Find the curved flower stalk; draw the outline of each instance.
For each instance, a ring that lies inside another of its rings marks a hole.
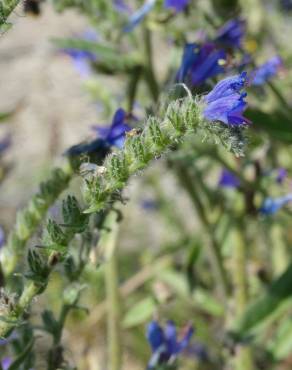
[[[85,199],[89,206],[85,213],[92,213],[105,208],[109,202],[120,196],[121,189],[125,187],[129,178],[138,171],[145,168],[151,160],[157,158],[181,142],[187,134],[202,131],[203,137],[211,133],[226,146],[230,145],[230,149],[234,151],[241,151],[240,145],[242,144],[240,126],[246,126],[239,124],[247,121],[240,115],[246,104],[240,91],[245,86],[241,76],[233,76],[222,81],[215,86],[214,90],[207,95],[205,101],[199,103],[189,97],[171,102],[163,114],[164,118],[150,117],[146,121],[144,130],[140,133],[134,130],[128,132],[123,149],[108,155],[101,169],[90,177],[85,179],[84,193]],[[237,131],[232,132],[232,126],[237,126]],[[212,122],[216,120],[226,123],[225,124]],[[232,139],[228,145],[228,139]]]
[[[54,220],[48,220],[46,231],[43,236],[42,245],[38,250],[32,249],[28,252],[28,262],[29,270],[25,275],[26,280],[21,294],[17,300],[14,294],[8,294],[3,290],[0,295],[0,297],[4,297],[2,303],[0,300],[0,337],[4,339],[16,326],[20,325],[23,313],[27,310],[34,298],[46,289],[49,279],[51,273],[57,264],[63,260],[67,254],[68,246],[76,234],[84,232],[87,228],[88,224],[88,216],[82,213],[77,201],[73,196],[69,196],[63,202],[63,206],[62,210],[63,216],[63,222],[60,226]]]
[[[0,256],[1,264],[4,275],[8,276],[13,273],[17,264],[24,254],[26,244],[34,233],[50,207],[64,190],[67,188],[73,174],[72,167],[68,165],[62,169],[58,168],[53,170],[50,178],[46,182],[41,183],[39,191],[36,195],[34,195],[25,208],[17,213],[16,224],[14,228],[9,235],[7,244],[2,248]]]

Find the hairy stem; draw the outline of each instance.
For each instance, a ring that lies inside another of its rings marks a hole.
[[[28,241],[33,235],[49,209],[60,195],[68,186],[73,174],[73,170],[69,164],[68,164],[62,168],[57,168],[52,171],[49,179],[41,184],[39,192],[33,196],[26,207],[17,213],[17,220],[14,228],[8,237],[7,245],[2,249],[0,257],[1,263],[1,267],[5,277],[9,277],[14,271],[18,263],[24,254],[26,245]]]

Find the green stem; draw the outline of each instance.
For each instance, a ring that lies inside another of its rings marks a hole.
[[[248,302],[248,283],[246,267],[246,242],[243,237],[242,232],[243,234],[244,227],[241,226],[239,230],[239,226],[234,230],[235,242],[233,246],[233,267],[232,271],[233,273],[234,293],[235,313],[236,319],[241,317],[245,310]],[[251,349],[247,346],[240,345],[237,350],[235,360],[235,370],[250,370],[254,369],[253,365]]]
[[[60,195],[67,187],[73,175],[73,171],[70,165],[66,164],[62,169],[58,168],[53,170],[49,179],[41,184],[39,192],[33,196],[26,207],[17,213],[17,220],[14,228],[8,237],[7,245],[1,250],[1,266],[5,277],[9,277],[14,271],[18,263],[24,254],[26,245],[28,241],[34,233],[46,214],[48,210]]]
[[[210,243],[205,244],[212,268],[212,271],[214,275],[214,279],[218,284],[218,289],[221,297],[225,302],[229,291],[229,287],[226,272],[223,264],[222,257],[220,253],[220,247],[214,235],[214,231],[212,225],[209,221],[208,217],[206,213],[205,208],[201,201],[200,197],[197,193],[194,182],[192,180],[187,168],[183,164],[176,161],[174,165],[179,180],[182,185],[188,193],[195,207],[200,218],[201,222],[206,234],[208,235]]]
[[[145,80],[149,88],[152,98],[155,103],[157,103],[159,96],[160,91],[158,83],[155,74],[153,62],[153,54],[152,45],[151,34],[150,30],[146,27],[144,27],[143,32],[144,41],[145,53],[145,63],[144,70]]]
[[[118,278],[118,271],[117,250],[116,246],[119,226],[117,220],[118,214],[114,211],[110,211],[106,218],[104,225],[104,230],[99,243],[104,250],[107,261],[105,267],[105,277],[107,298],[108,314],[107,324],[108,342],[108,370],[120,370],[122,366],[122,344],[121,339],[120,316],[120,300]]]

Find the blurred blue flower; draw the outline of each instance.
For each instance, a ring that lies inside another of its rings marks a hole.
[[[61,51],[70,57],[76,70],[82,78],[87,78],[91,75],[92,71],[91,67],[91,63],[97,60],[96,54],[90,51],[83,50],[76,48],[65,48],[61,50]],[[86,30],[78,39],[88,41],[94,42],[98,40],[97,33],[93,30]]]
[[[131,11],[131,10],[130,6],[127,5],[124,0],[114,0],[113,3],[116,10],[121,13],[129,14]]]
[[[155,211],[159,209],[160,205],[158,201],[154,199],[144,199],[141,203],[142,208],[147,211]]]
[[[278,73],[283,67],[283,63],[282,59],[278,56],[274,56],[266,62],[257,68],[252,72],[250,80],[252,85],[256,86],[260,86],[264,84]]]
[[[185,7],[189,4],[190,0],[166,0],[164,1],[164,5],[166,8],[170,8],[176,11],[176,12],[180,12],[184,10]]]
[[[240,19],[232,19],[226,23],[217,31],[217,35],[216,36],[215,41],[227,47],[234,48],[241,48],[243,39],[246,31],[246,23],[244,20]]]
[[[130,32],[138,25],[143,21],[147,14],[151,11],[155,4],[156,0],[146,0],[144,4],[136,11],[130,16],[128,24],[124,27],[124,32]]]
[[[4,370],[8,370],[12,362],[12,359],[10,357],[6,357],[1,360],[2,369]]]
[[[260,213],[264,215],[272,215],[279,211],[280,209],[288,203],[292,201],[292,194],[288,194],[286,195],[281,197],[275,198],[269,197],[264,200],[259,210]]]
[[[218,183],[219,186],[221,187],[234,188],[238,188],[240,185],[240,181],[238,177],[233,173],[225,169],[223,169],[220,176]]]
[[[204,97],[204,101],[206,104],[203,114],[206,119],[210,121],[220,121],[226,124],[233,125],[239,125],[249,123],[251,122],[242,115],[247,106],[247,102],[243,99],[246,97],[246,93],[241,91],[246,83],[247,73],[243,72],[239,75],[228,77],[216,84],[212,91]]]
[[[282,184],[287,177],[287,170],[284,168],[280,168],[277,170],[277,174],[276,181],[277,183]]]
[[[225,51],[216,47],[214,43],[206,43],[202,45],[195,43],[186,43],[184,50],[181,65],[179,70],[177,74],[177,81],[182,82],[189,83],[193,85],[200,85],[204,83],[208,78],[212,78],[220,73],[224,72],[224,66],[226,63],[226,55]]]
[[[100,138],[104,140],[108,144],[111,146],[115,146],[119,148],[123,146],[125,140],[125,136],[126,132],[131,130],[131,128],[126,122],[127,117],[127,113],[120,107],[116,112],[113,118],[111,126],[100,126],[94,125],[93,128],[98,134]]]
[[[5,243],[5,234],[3,229],[0,224],[0,249]]]
[[[290,10],[288,11],[292,10],[292,0],[280,0],[280,4],[284,10]]]
[[[149,323],[147,330],[147,338],[151,347],[152,352],[152,356],[148,364],[148,369],[152,369],[156,366],[162,364],[167,364],[171,359],[171,361],[175,360],[180,353],[187,348],[188,345],[193,334],[193,328],[190,326],[188,326],[183,334],[181,341],[177,339],[177,334],[175,325],[172,321],[168,321],[164,329],[163,330],[156,320]]]
[[[4,153],[11,145],[12,141],[11,139],[11,135],[7,134],[4,138],[0,140],[0,155]]]

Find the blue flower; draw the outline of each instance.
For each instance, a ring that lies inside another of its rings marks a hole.
[[[240,181],[236,175],[229,171],[225,169],[223,169],[220,176],[218,183],[219,186],[221,187],[238,188],[240,185]]]
[[[125,135],[127,131],[131,130],[131,128],[126,122],[127,117],[127,113],[120,107],[116,112],[113,118],[111,126],[98,126],[96,125],[92,127],[98,134],[100,138],[104,140],[109,146],[115,146],[119,148],[123,146],[125,139]]]
[[[124,32],[130,32],[139,24],[143,21],[147,14],[151,11],[155,4],[156,0],[146,0],[144,4],[135,12],[130,16],[128,24],[124,27]]]
[[[175,325],[172,321],[168,321],[164,329],[163,330],[156,320],[149,323],[147,330],[147,338],[150,344],[152,352],[152,356],[150,360],[148,365],[148,369],[152,369],[156,366],[162,364],[167,364],[170,360],[173,361],[182,351],[186,349],[189,344],[191,338],[193,334],[193,328],[190,326],[188,326],[183,334],[181,341],[177,339],[177,334]]]
[[[260,207],[259,212],[264,215],[273,215],[277,212],[284,206],[288,203],[292,201],[292,194],[288,194],[286,195],[281,197],[275,198],[269,197],[264,200],[262,206]]]
[[[172,9],[176,12],[180,12],[184,10],[187,5],[189,4],[190,0],[166,0],[164,1],[164,5],[166,8],[170,8]]]
[[[226,23],[217,31],[217,35],[216,36],[215,41],[227,47],[234,48],[239,48],[242,46],[242,42],[245,34],[246,28],[246,23],[244,20],[240,19],[232,19]]]
[[[212,78],[220,73],[224,72],[224,66],[226,62],[226,55],[225,51],[217,48],[214,43],[206,43],[202,45],[195,43],[186,43],[184,50],[181,65],[179,70],[177,74],[177,80],[180,82],[184,82],[188,84],[195,85],[200,85],[204,83],[208,78]]]
[[[280,5],[282,6],[283,10],[286,10],[291,11],[292,9],[292,0],[280,0]]]
[[[3,370],[8,370],[12,362],[11,358],[10,357],[6,357],[1,360],[1,365]]]
[[[93,52],[76,48],[65,48],[61,51],[69,56],[72,60],[74,66],[76,70],[77,70],[81,77],[87,78],[91,75],[92,71],[91,67],[91,63],[97,61],[97,56]],[[88,30],[79,38],[82,40],[94,42],[97,41],[97,36],[94,30]]]
[[[4,153],[11,145],[12,141],[11,139],[11,135],[7,135],[2,139],[0,141],[0,155]]]
[[[226,124],[233,125],[241,125],[251,122],[242,115],[247,106],[245,99],[246,93],[241,91],[245,85],[247,76],[246,72],[243,72],[239,75],[228,77],[216,84],[212,91],[203,98],[206,105],[203,111],[203,114],[206,119],[210,121],[220,121]]]
[[[283,63],[282,59],[278,56],[274,56],[266,62],[257,68],[252,72],[251,80],[251,84],[255,86],[260,86],[264,84],[278,73],[283,67]]]

